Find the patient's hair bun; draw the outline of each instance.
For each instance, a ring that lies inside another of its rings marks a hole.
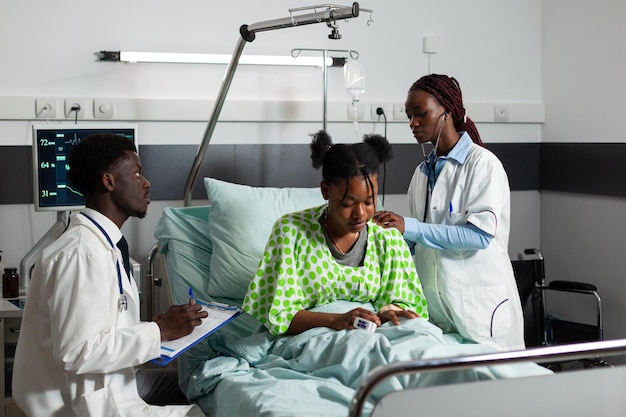
[[[314,134],[311,134],[312,140],[310,144],[312,164],[314,168],[319,169],[323,164],[325,155],[328,151],[333,145],[331,137],[323,129]]]
[[[378,134],[365,134],[364,137],[363,142],[373,147],[376,151],[378,155],[380,163],[385,163],[393,158],[393,153],[391,145],[388,141],[386,137]]]

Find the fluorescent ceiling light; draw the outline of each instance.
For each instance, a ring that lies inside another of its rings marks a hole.
[[[231,55],[223,54],[174,53],[133,52],[121,51],[117,54],[104,51],[101,52],[101,60],[129,62],[130,63],[186,63],[209,64],[228,64],[231,60]],[[258,65],[281,66],[305,66],[322,67],[324,62],[322,57],[305,57],[279,56],[247,55],[242,55],[239,60],[239,65]],[[326,66],[333,66],[334,60],[332,57],[326,57]],[[119,59],[111,59],[112,55]]]

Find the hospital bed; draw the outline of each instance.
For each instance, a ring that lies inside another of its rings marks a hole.
[[[497,352],[488,347],[467,342],[455,334],[439,334],[436,328],[414,321],[395,329],[387,324],[373,335],[363,331],[312,330],[296,337],[269,337],[260,324],[250,316],[243,314],[178,359],[181,385],[192,401],[199,403],[209,416],[244,415],[262,415],[276,417],[303,415],[313,416],[414,415],[430,412],[451,415],[455,408],[464,415],[531,415],[502,412],[507,403],[516,412],[530,408],[538,415],[590,415],[577,413],[560,413],[569,407],[579,411],[600,403],[601,407],[594,409],[594,416],[623,415],[614,410],[625,411],[622,399],[626,374],[624,367],[590,369],[555,374],[534,363],[599,355],[606,356],[626,352],[626,341],[608,341],[589,344],[544,347],[516,352]],[[174,303],[187,302],[189,286],[200,299],[240,305],[248,282],[253,273],[274,220],[283,213],[323,203],[318,188],[283,188],[253,187],[207,178],[205,182],[210,205],[165,209],[155,231]],[[575,406],[553,399],[563,389],[568,394],[579,392],[584,404]],[[352,305],[336,305],[331,308],[348,308]]]
[[[428,413],[450,415],[454,404],[462,415],[513,415],[508,408],[505,413],[496,404],[518,404],[518,397],[535,398],[537,393],[571,385],[586,386],[581,381],[594,381],[587,389],[594,398],[621,398],[626,375],[621,367],[556,374],[535,363],[556,355],[588,355],[600,352],[605,355],[626,351],[626,346],[618,342],[599,342],[599,346],[572,345],[571,352],[553,352],[547,347],[518,352],[498,352],[490,347],[469,342],[455,334],[445,334],[422,319],[404,320],[400,326],[382,325],[374,334],[359,330],[337,331],[322,328],[312,329],[297,336],[270,336],[256,320],[247,314],[242,314],[178,358],[180,384],[189,398],[200,405],[209,416],[249,415],[278,417],[283,416],[412,415]],[[282,214],[323,203],[319,189],[252,187],[205,177],[209,205],[191,207],[191,190],[212,135],[244,44],[253,40],[256,32],[293,25],[293,17],[241,27],[241,35],[187,181],[183,208],[166,208],[156,228],[157,254],[165,259],[165,277],[174,303],[186,303],[190,287],[197,298],[240,306],[250,278],[254,273],[274,221]],[[302,19],[308,23],[326,22],[336,36],[337,19],[358,16],[358,3],[349,8],[323,5],[324,13],[316,12]],[[623,415],[624,406],[619,399],[610,403],[596,399],[606,406],[594,409],[593,415]],[[548,401],[532,415],[563,415],[558,401]],[[354,308],[354,304],[337,301],[319,311],[341,312]],[[476,397],[485,411],[468,413]],[[525,395],[510,391],[510,384],[515,384]]]
[[[251,316],[242,314],[178,358],[179,375],[183,389],[191,400],[198,403],[210,416],[259,415],[282,417],[299,415],[316,416],[346,416],[353,397],[369,371],[402,361],[495,353],[494,348],[469,342],[456,334],[443,334],[439,328],[422,319],[404,320],[399,327],[386,322],[373,333],[362,330],[336,331],[325,328],[312,329],[297,336],[272,336]],[[155,231],[161,255],[165,260],[167,278],[174,302],[179,304],[187,302],[190,286],[198,299],[241,306],[249,281],[255,272],[274,222],[282,214],[325,203],[318,188],[287,188],[253,187],[205,177],[205,184],[210,205],[165,209]],[[366,410],[370,410],[377,399],[387,392],[412,387],[428,387],[459,382],[545,375],[552,374],[546,369],[528,361],[523,363],[497,366],[485,366],[436,374],[423,373],[408,377],[396,377],[375,390],[374,395],[364,403]],[[339,301],[320,307],[318,311],[345,312],[355,307],[373,308],[369,305]]]

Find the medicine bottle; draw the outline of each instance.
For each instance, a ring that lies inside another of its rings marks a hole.
[[[5,268],[2,283],[2,290],[4,298],[17,298],[19,295],[19,275],[17,272],[17,268]]]

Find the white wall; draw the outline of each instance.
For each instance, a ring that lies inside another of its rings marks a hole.
[[[180,3],[162,0],[90,2],[71,0],[44,2],[33,0],[7,0],[0,6],[0,39],[11,40],[0,44],[0,101],[7,106],[0,106],[0,146],[31,145],[30,124],[43,121],[14,116],[15,107],[37,97],[181,100],[215,100],[226,67],[205,65],[97,63],[95,53],[101,50],[128,50],[170,52],[231,53],[239,37],[239,26],[289,16],[288,7],[304,6],[308,3],[279,0],[270,2],[240,1],[236,4],[190,0]],[[348,22],[340,22],[341,41],[328,40],[329,29],[323,24],[258,33],[255,41],[246,45],[244,54],[288,55],[292,48],[350,49],[358,51],[366,70],[367,90],[362,100],[403,103],[410,84],[428,72],[448,73],[460,80],[466,103],[541,103],[541,6],[541,0],[491,0],[430,2],[422,1],[361,1],[361,7],[374,9],[373,24],[367,26],[368,13]],[[294,100],[321,103],[322,81],[320,69],[239,67],[226,101],[253,103],[263,100]],[[56,220],[54,215],[33,212],[33,205],[0,205],[0,250],[5,251],[5,264],[15,265]],[[318,121],[287,123],[264,122],[246,123],[218,123],[212,143],[307,143],[310,133],[321,128],[321,112]],[[513,258],[525,247],[539,245],[539,208],[537,192],[522,192],[513,194],[511,249]],[[151,121],[139,121],[139,144],[199,144],[207,123],[163,120]],[[146,220],[132,219],[125,227],[135,259],[144,259],[153,243],[153,229],[165,205],[182,206],[182,201],[152,202]],[[478,124],[485,142],[541,142],[540,124],[483,124]],[[340,69],[329,69],[328,101],[349,103]],[[388,138],[394,143],[413,142],[405,123],[389,123]],[[329,130],[336,139],[353,140],[352,123],[330,123]],[[422,38],[426,35],[440,36],[440,52],[434,55],[422,54]],[[381,128],[381,124],[360,123],[360,134]],[[397,196],[397,208],[402,211],[404,196]],[[212,108],[206,107],[207,121]]]
[[[581,0],[550,0],[543,2],[543,60],[542,73],[543,95],[546,106],[546,121],[543,131],[543,141],[548,142],[624,142],[626,134],[619,121],[623,116],[625,107],[623,98],[626,93],[626,84],[623,77],[626,70],[626,56],[623,52],[626,29],[623,23],[626,15],[626,3],[619,0],[603,0],[592,2]]]
[[[624,142],[626,138],[621,120],[624,112],[626,58],[623,53],[626,30],[622,20],[626,14],[626,2],[615,0],[590,2],[583,0],[552,0],[543,2],[543,59],[542,79],[544,99],[546,107],[546,122],[543,128],[543,141],[548,142],[582,142],[587,143]],[[622,198],[547,192],[541,192],[541,247],[546,258],[546,274],[548,279],[567,279],[593,283],[597,285],[604,304],[605,334],[607,339],[626,338],[626,324],[623,319],[626,313],[624,274],[626,263],[623,251],[626,246],[626,228],[622,217],[626,207],[626,201]],[[589,161],[589,166],[580,166],[580,175],[593,175],[593,167],[604,161]]]
[[[185,65],[128,65],[96,63],[94,53],[100,50],[231,53],[238,38],[238,29],[242,25],[289,16],[288,7],[304,6],[308,3],[280,0],[269,2],[239,1],[235,8],[228,4],[191,0],[179,5],[163,0],[110,1],[98,3],[70,0],[43,3],[36,0],[4,1],[0,18],[0,37],[13,40],[3,43],[1,56],[3,72],[2,95],[27,96],[31,95],[207,98],[216,96],[223,74],[223,67]],[[347,22],[339,22],[343,39],[336,41],[327,39],[328,30],[323,24],[259,33],[256,40],[246,45],[245,54],[287,55],[292,48],[325,48],[358,50],[367,72],[367,96],[403,101],[405,92],[413,81],[428,71],[428,56],[422,53],[422,36],[440,35],[440,53],[432,56],[430,70],[458,76],[468,101],[519,101],[540,102],[541,0],[500,2],[496,0],[429,2],[383,1],[361,2],[361,7],[374,9],[374,24],[366,25],[367,14]],[[319,73],[311,69],[309,79],[288,69],[261,70],[254,68],[240,71],[229,95],[233,99],[256,99],[260,97],[305,100],[319,100],[321,94]],[[346,98],[343,88],[329,90],[329,99]],[[343,86],[340,74],[336,73],[329,84]],[[516,52],[503,59],[500,54],[508,50]]]

